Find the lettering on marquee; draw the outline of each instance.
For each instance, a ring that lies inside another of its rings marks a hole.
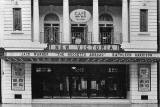
[[[160,54],[156,53],[129,53],[125,52],[127,53],[122,52],[124,53],[110,52],[107,53],[103,52],[85,52],[81,51],[71,52],[46,52],[48,51],[44,52],[40,52],[36,51],[38,52],[6,52],[5,56],[9,56],[13,57],[11,56],[15,57],[14,56],[18,57],[16,56],[25,57],[88,57],[86,58],[93,57],[110,57],[115,58],[113,57],[118,58],[122,57],[125,58],[123,57],[128,58],[135,58],[133,57],[138,58],[160,58]]]
[[[154,55],[151,53],[113,53],[112,56],[115,57],[152,57]]]

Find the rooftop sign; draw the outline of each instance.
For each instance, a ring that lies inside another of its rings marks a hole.
[[[75,9],[77,10],[73,10],[70,14],[70,17],[74,22],[81,23],[89,21],[91,17],[91,15],[89,11],[82,9]]]

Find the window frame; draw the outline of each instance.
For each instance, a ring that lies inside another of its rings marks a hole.
[[[138,64],[138,91],[141,92],[150,92],[151,90],[151,65],[149,64]],[[145,77],[141,77],[142,73],[144,73],[143,76]],[[148,86],[148,87],[145,86],[149,85]],[[147,81],[149,82],[146,82]],[[142,85],[144,86],[141,86]]]
[[[18,7],[14,8],[13,9],[13,31],[22,31],[22,9]],[[19,28],[16,27],[17,25],[18,27]]]
[[[148,32],[148,9],[140,9],[140,32]]]

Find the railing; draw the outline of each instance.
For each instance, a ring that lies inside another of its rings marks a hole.
[[[91,44],[92,42],[92,33],[90,32],[82,33],[84,32],[71,32],[71,40],[72,44]]]
[[[88,32],[84,33],[80,32],[71,32],[71,44],[91,44],[93,43],[93,39],[92,32]],[[45,34],[44,32],[40,32],[40,43],[56,44],[61,44],[62,42],[62,32],[56,32],[52,34]],[[107,45],[112,44],[121,44],[122,42],[122,35],[118,34],[118,35],[115,39],[112,34],[112,37],[111,34],[103,32],[102,34],[101,32],[99,38],[100,44],[104,45],[107,44],[105,45],[109,44]]]
[[[108,32],[101,32],[100,35],[99,40],[100,38],[100,43],[103,44],[113,44],[113,37],[112,33]]]
[[[40,42],[42,43],[55,44],[60,44],[62,40],[61,39],[62,35],[61,37],[62,33],[63,32],[58,32],[48,33],[40,32]]]

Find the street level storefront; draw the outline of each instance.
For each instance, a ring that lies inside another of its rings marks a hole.
[[[126,65],[117,65],[91,64],[40,64],[34,64],[32,67],[32,98],[35,99],[41,98],[42,99],[51,98],[49,99],[60,98],[72,98],[70,99],[77,98],[97,98],[101,99],[103,98],[110,99],[108,98],[117,99],[126,98],[128,81],[127,82],[128,74],[126,74]]]
[[[2,101],[16,103],[38,103],[42,102],[55,103],[60,100],[65,102],[79,101],[75,99],[90,101],[95,100],[106,103],[108,101],[122,102],[129,103],[157,103],[157,63],[160,59],[160,54],[156,53],[146,52],[120,52],[112,51],[114,52],[100,51],[102,50],[96,51],[92,50],[88,51],[77,51],[73,50],[59,51],[58,50],[54,51],[26,51],[28,50],[20,51],[12,51],[6,50],[2,59]]]

